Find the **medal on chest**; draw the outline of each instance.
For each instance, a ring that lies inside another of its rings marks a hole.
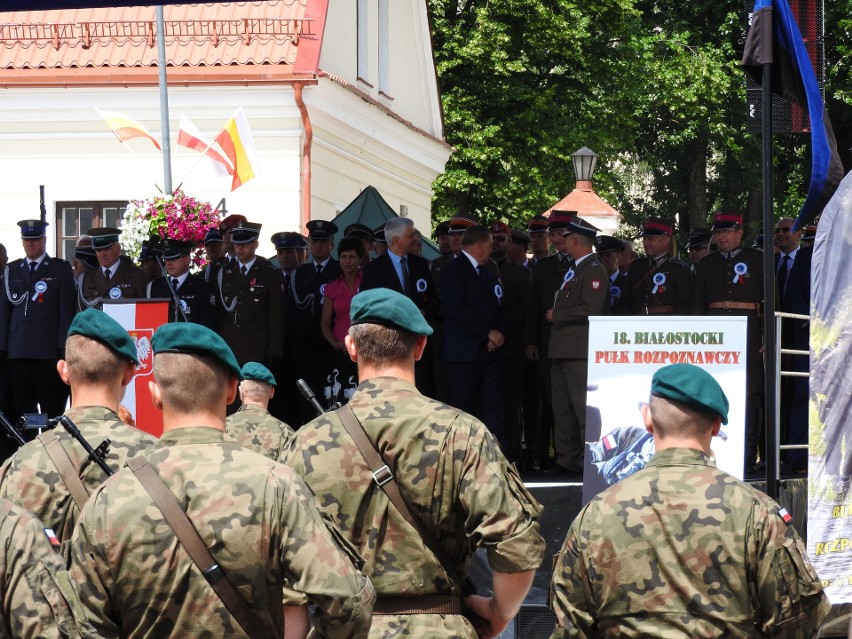
[[[742,262],[738,262],[734,267],[734,272],[735,274],[732,283],[741,285],[744,284],[745,278],[748,277],[748,266]]]
[[[654,286],[651,292],[655,295],[665,293],[666,274],[659,272],[654,275],[652,279]]]

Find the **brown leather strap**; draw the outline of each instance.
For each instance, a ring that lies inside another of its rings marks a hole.
[[[38,435],[38,439],[56,468],[62,480],[79,510],[83,508],[89,497],[88,491],[79,476],[65,449],[60,442],[55,432],[51,430]]]
[[[411,596],[382,596],[378,598],[373,608],[373,615],[398,615],[421,614],[463,614],[461,603],[458,596],[435,594],[433,595]]]
[[[753,310],[757,311],[759,308],[759,304],[754,302],[719,301],[721,302],[712,302],[708,304],[708,307],[714,309],[722,309],[729,310],[727,309],[746,310]]]
[[[190,557],[225,606],[243,630],[251,639],[260,638],[269,638],[273,636],[264,626],[216,562],[190,520],[166,485],[144,457],[140,456],[127,461],[127,465],[150,496]]]
[[[672,305],[660,305],[662,306],[643,307],[643,314],[648,315],[666,313],[673,312],[676,308]]]
[[[433,534],[411,511],[401,492],[393,474],[370,439],[349,405],[347,404],[335,411],[341,420],[348,433],[373,472],[374,481],[381,487],[391,502],[405,519],[420,535],[424,543],[438,560],[449,578],[461,589],[461,581],[453,564]]]

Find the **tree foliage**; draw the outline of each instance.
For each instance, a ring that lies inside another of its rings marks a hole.
[[[649,214],[678,219],[682,230],[705,224],[713,210],[734,207],[758,221],[760,208],[760,135],[746,130],[745,81],[740,65],[745,31],[745,11],[741,0],[606,0],[597,4],[572,0],[430,0],[436,61],[444,108],[447,140],[457,149],[435,184],[434,214],[437,221],[462,211],[519,223],[551,206],[575,186],[570,154],[585,145],[601,155],[594,188],[621,212],[628,228]],[[848,61],[852,56],[850,0],[832,3],[825,24],[838,24],[835,43],[827,33],[830,85],[829,107],[843,116],[838,138],[845,141],[852,107]],[[776,136],[776,186],[778,215],[794,213],[803,199],[809,165],[805,136]]]

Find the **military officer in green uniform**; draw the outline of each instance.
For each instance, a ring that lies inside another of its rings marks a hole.
[[[414,362],[421,356],[432,330],[409,297],[382,287],[355,295],[350,310],[352,325],[345,342],[350,357],[358,364],[360,385],[343,411],[348,411],[362,425],[368,439],[379,452],[419,524],[415,530],[375,482],[389,479],[380,473],[375,481],[373,472],[342,424],[340,412],[327,413],[302,427],[295,435],[286,463],[299,473],[365,559],[364,573],[370,577],[378,596],[369,637],[450,637],[475,639],[478,635],[494,637],[513,619],[531,584],[534,571],[540,565],[545,547],[536,522],[541,510],[500,451],[496,441],[484,424],[467,414],[421,395],[414,385]],[[464,602],[481,618],[476,629],[461,613],[461,582],[467,574],[472,553],[480,546],[485,548],[494,574],[494,597],[467,596]],[[434,555],[421,533],[435,539],[444,561]]]
[[[19,224],[25,257],[8,263],[3,270],[3,290],[0,299],[0,358],[7,359],[16,414],[35,413],[38,405],[42,412],[54,415],[63,411],[69,394],[56,373],[56,362],[61,358],[68,329],[75,312],[72,267],[67,261],[49,256],[46,252],[45,222],[38,220],[21,220]]]
[[[93,629],[88,625],[76,591],[61,558],[56,551],[57,542],[52,530],[47,528],[30,513],[6,500],[0,498],[0,611],[0,639],[61,639],[96,638]]]
[[[252,361],[274,366],[283,358],[284,330],[284,302],[281,272],[271,265],[267,259],[256,255],[261,224],[241,221],[230,231],[236,258],[224,264],[217,274],[215,287],[216,301],[219,317],[220,333],[234,353],[241,364]]]
[[[687,364],[676,364],[659,369],[652,378],[649,404],[642,407],[645,428],[653,435],[656,452],[647,466],[597,495],[577,516],[570,528],[554,568],[549,602],[559,622],[552,638],[599,637],[606,639],[721,637],[747,639],[758,637],[803,638],[816,637],[831,608],[788,513],[763,493],[715,467],[710,441],[727,421],[729,403],[717,381],[703,369]]]
[[[644,222],[642,237],[645,256],[632,261],[628,269],[626,281],[622,294],[622,305],[634,315],[689,315],[692,275],[688,266],[671,255],[672,233],[672,224],[652,217]]]
[[[742,245],[743,228],[741,215],[725,211],[715,215],[712,227],[713,239],[719,250],[703,258],[697,267],[692,294],[691,308],[694,315],[724,316],[747,316],[745,459],[746,472],[756,470],[758,447],[762,448],[763,407],[764,403],[764,369],[761,351],[762,343],[763,259],[760,251]]]
[[[129,260],[122,257],[119,241],[121,230],[109,226],[89,229],[86,233],[92,237],[92,245],[98,261],[99,267],[83,274],[78,281],[78,299],[80,311],[90,307],[101,308],[103,301],[108,300],[145,299],[148,279],[143,270],[136,266]]]
[[[272,416],[268,410],[268,405],[275,393],[277,385],[275,378],[268,368],[256,362],[247,362],[242,368],[243,379],[239,387],[239,394],[242,405],[238,411],[226,419],[226,433],[240,445],[276,461],[281,459],[282,454],[293,435],[292,429],[285,423]]]
[[[545,317],[552,323],[548,353],[551,363],[552,405],[554,421],[554,445],[557,457],[555,471],[579,475],[583,470],[585,442],[589,316],[609,315],[609,276],[592,251],[596,230],[577,217],[562,233],[566,239],[565,248],[573,261],[555,295],[553,308]]]
[[[96,447],[107,438],[111,441],[105,462],[115,471],[122,467],[126,460],[137,455],[152,445],[156,439],[143,431],[125,425],[117,415],[124,389],[133,377],[138,363],[137,348],[129,334],[110,316],[94,309],[87,309],[75,317],[69,329],[65,350],[65,358],[58,363],[59,375],[71,389],[72,406],[65,412],[92,447]],[[76,502],[75,480],[82,482],[83,500],[107,478],[101,468],[89,459],[81,445],[68,434],[62,426],[58,426],[20,448],[0,469],[0,496],[30,511],[54,531],[60,542],[66,542],[70,537],[82,504]],[[67,474],[60,470],[54,460],[64,456],[74,473]]]
[[[234,401],[241,372],[234,355],[219,335],[195,323],[171,323],[161,326],[153,336],[153,403],[163,411],[163,435],[154,447],[133,463],[139,475],[126,466],[93,494],[81,514],[72,540],[70,569],[90,621],[102,637],[149,637],[166,638],[242,637],[246,634],[190,557],[146,488],[154,484],[142,472],[145,467],[160,479],[167,498],[176,500],[214,559],[220,579],[228,579],[264,633],[257,636],[281,639],[285,625],[303,628],[308,619],[305,607],[284,602],[285,586],[303,594],[318,608],[314,620],[321,637],[364,637],[369,626],[374,591],[368,579],[356,568],[357,556],[321,514],[309,490],[291,470],[237,444],[225,434],[226,405]]]

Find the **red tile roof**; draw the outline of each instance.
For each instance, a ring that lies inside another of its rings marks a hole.
[[[276,81],[312,78],[315,74],[328,0],[270,0],[262,2],[243,2],[219,4],[170,5],[164,7],[166,54],[170,82],[216,81]],[[93,84],[108,83],[157,84],[157,55],[155,7],[134,7],[0,13],[0,84]],[[311,58],[310,64],[304,64],[304,57]]]

